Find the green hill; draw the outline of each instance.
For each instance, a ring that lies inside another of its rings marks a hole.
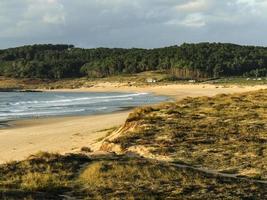
[[[32,78],[55,79],[81,77],[105,77],[113,75],[128,74],[157,70],[165,70],[175,78],[186,79],[215,78],[225,76],[249,76],[258,77],[267,75],[267,47],[243,46],[233,44],[211,43],[200,43],[198,44],[184,44],[180,46],[173,46],[164,48],[152,49],[121,49],[117,48],[111,49],[106,48],[86,49],[76,48],[72,45],[36,45],[0,50],[0,75],[4,76],[20,78]]]

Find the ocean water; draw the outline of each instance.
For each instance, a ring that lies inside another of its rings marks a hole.
[[[152,104],[164,101],[168,98],[166,97],[153,95],[146,93],[99,93],[79,92],[75,93],[67,92],[46,92],[38,93],[8,92],[0,92],[0,125],[7,121],[20,119],[24,119],[54,116],[88,115],[93,114],[108,113],[121,110],[128,107],[136,107],[136,106]]]

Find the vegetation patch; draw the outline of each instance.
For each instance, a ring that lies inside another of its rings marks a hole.
[[[20,162],[14,162],[3,165],[0,166],[0,199],[17,199],[21,197],[32,197],[38,199],[54,199],[60,198],[59,195],[71,190],[74,186],[72,181],[79,171],[82,165],[90,161],[88,157],[81,155],[71,155],[63,156],[56,154],[40,153],[25,160]]]
[[[246,182],[233,179],[212,176],[208,176],[204,173],[199,172],[189,169],[178,168],[178,167],[167,164],[147,160],[140,158],[126,158],[122,157],[114,160],[95,161],[89,164],[82,172],[79,177],[79,180],[82,184],[84,188],[81,192],[83,198],[92,199],[100,198],[115,199],[192,199],[246,199],[244,198],[258,199],[266,197],[265,185]]]
[[[130,74],[156,70],[167,70],[170,76],[165,77],[170,80],[183,80],[237,76],[256,77],[265,77],[267,72],[267,47],[243,46],[233,44],[211,43],[200,43],[198,44],[183,44],[179,46],[151,49],[126,49],[114,48],[112,49],[106,48],[86,49],[76,48],[72,45],[53,45],[49,44],[26,46],[15,48],[0,50],[0,75],[8,77],[23,78],[32,78],[51,79],[74,78],[84,77],[97,78],[126,74]]]
[[[128,157],[124,155],[120,156],[95,157],[89,158],[83,155],[69,155],[63,156],[55,154],[41,153],[24,161],[0,165],[0,198],[9,200],[22,199],[117,199],[218,199],[264,199],[267,197],[266,184],[256,183],[248,181],[212,175],[192,169],[180,167],[173,164],[144,159],[139,157]]]
[[[126,129],[119,136],[110,142],[118,144],[126,151],[136,146],[141,146],[145,148],[150,149],[150,153],[156,157],[165,156],[174,161],[178,161],[192,165],[215,170],[235,173],[239,175],[262,179],[267,179],[267,90],[261,90],[260,91],[229,95],[220,94],[214,97],[209,97],[187,98],[181,101],[174,103],[169,103],[154,107],[138,109],[130,115],[125,125]],[[133,124],[135,128],[130,129]]]

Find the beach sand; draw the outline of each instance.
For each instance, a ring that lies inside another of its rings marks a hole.
[[[128,115],[129,110],[124,112],[120,112],[103,115],[86,116],[76,117],[45,118],[41,119],[23,120],[10,124],[14,127],[0,130],[0,163],[3,163],[11,161],[24,159],[30,155],[42,151],[57,153],[66,153],[79,151],[83,147],[94,147],[94,143],[105,136],[108,132],[103,129],[108,129],[123,124]]]
[[[122,125],[126,119],[130,111],[122,111],[109,114],[89,116],[71,117],[46,118],[42,119],[21,120],[12,123],[10,128],[0,129],[0,163],[23,159],[40,151],[45,151],[59,153],[66,153],[78,151],[83,147],[89,147],[96,151],[99,143],[96,143],[107,134],[106,129]],[[240,87],[236,86],[226,87],[222,86],[195,84],[197,85],[177,85],[173,84],[169,85],[154,86],[132,87],[114,83],[102,83],[90,88],[85,88],[70,90],[56,90],[59,91],[86,92],[148,92],[156,94],[169,96],[175,99],[181,99],[188,96],[194,97],[199,96],[212,96],[221,93],[231,93],[251,91],[266,88],[266,86]]]
[[[52,90],[55,91],[61,91],[84,92],[144,92],[153,93],[157,95],[163,95],[171,97],[178,100],[184,98],[188,96],[194,97],[201,96],[213,96],[217,94],[224,93],[239,93],[243,92],[256,90],[261,89],[266,89],[267,85],[247,86],[228,85],[228,86],[219,85],[205,84],[174,84],[160,85],[154,84],[143,86],[128,86],[128,84],[116,83],[111,83],[108,82],[104,83],[96,83],[93,87],[87,88],[71,89],[73,90],[68,89],[64,89]],[[49,91],[48,89],[43,91]]]

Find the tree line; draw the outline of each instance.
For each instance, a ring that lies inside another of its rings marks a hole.
[[[179,78],[192,78],[211,77],[213,78],[231,76],[267,76],[267,47],[245,46],[223,43],[200,43],[198,44],[183,44],[180,46],[174,46],[162,48],[150,49],[140,49],[134,48],[130,49],[112,48],[103,48],[87,49],[77,48],[72,45],[54,45],[50,44],[42,45],[34,45],[0,50],[0,75],[3,76],[19,78],[31,78],[54,79],[81,77],[105,77],[113,75],[138,73],[141,72],[155,70],[164,70]]]

